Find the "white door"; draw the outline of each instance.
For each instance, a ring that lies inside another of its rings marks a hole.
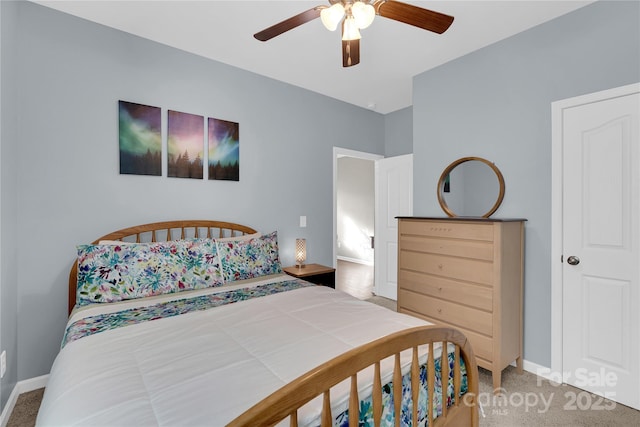
[[[375,190],[376,194],[375,211],[375,231],[374,274],[375,281],[374,291],[377,295],[392,299],[397,301],[397,216],[411,216],[413,211],[413,154],[377,160],[375,166]]]
[[[562,214],[563,263],[562,268],[562,315],[563,329],[562,359],[564,380],[572,385],[635,408],[640,408],[640,145],[640,95],[636,93],[585,103],[564,109],[562,115],[562,157],[563,161]],[[577,404],[586,404],[587,396],[578,396]]]

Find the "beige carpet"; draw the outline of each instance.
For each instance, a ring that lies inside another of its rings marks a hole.
[[[589,426],[609,426],[632,427],[640,426],[640,411],[601,398],[579,389],[566,385],[555,385],[529,372],[518,374],[513,366],[503,370],[502,385],[505,391],[503,395],[495,396],[492,392],[491,372],[480,368],[480,394],[479,398],[484,414],[480,416],[480,426],[564,426],[568,427]]]
[[[373,296],[365,300],[384,307],[394,311],[397,311],[397,305],[396,301],[382,297],[378,296]]]
[[[44,391],[44,387],[30,392],[24,393],[19,396],[16,404],[7,424],[7,427],[30,427],[35,426],[35,422],[37,414]]]

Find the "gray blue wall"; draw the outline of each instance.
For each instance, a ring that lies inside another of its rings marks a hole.
[[[11,100],[18,98],[18,88],[12,83],[18,71],[12,65],[17,59],[17,52],[15,44],[16,35],[17,11],[14,7],[7,7],[10,3],[0,2],[0,69],[0,80],[0,189],[0,350],[7,350],[7,371],[5,377],[0,380],[0,402],[3,408],[17,380],[17,369],[18,365],[17,350],[18,343],[17,324],[18,302],[17,237],[17,198],[18,194],[17,165],[17,128],[15,124],[19,121],[19,116]],[[12,141],[5,145],[4,141]]]
[[[551,102],[558,100],[640,81],[640,2],[606,2],[593,4],[414,77],[413,112],[414,145],[414,214],[419,215],[442,215],[436,196],[436,184],[440,174],[448,164],[459,157],[478,156],[494,162],[504,175],[506,192],[503,204],[494,217],[527,217],[526,235],[524,355],[527,360],[549,368],[551,360],[551,185]]]
[[[2,254],[1,258],[2,326],[1,349],[8,349],[9,373],[2,381],[2,406],[17,381],[47,374],[58,350],[66,318],[68,272],[75,255],[75,245],[128,225],[171,219],[206,218],[240,222],[264,231],[278,230],[283,264],[292,264],[295,237],[306,237],[311,262],[332,264],[332,150],[334,146],[384,155],[384,122],[380,114],[64,14],[27,2],[2,2],[2,183]],[[158,177],[119,175],[118,150],[118,99],[162,107],[164,118],[168,109],[240,122],[240,182],[208,181]],[[307,215],[308,228],[299,228],[299,215]]]
[[[413,110],[411,106],[384,115],[385,143],[385,157],[392,157],[413,153]]]

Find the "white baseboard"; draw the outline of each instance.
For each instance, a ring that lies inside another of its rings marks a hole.
[[[356,263],[371,266],[374,264],[372,263],[374,262],[365,260],[353,258],[342,256],[337,256],[338,261],[339,260]]]
[[[526,371],[545,378],[550,379],[543,375],[544,372],[550,371],[550,369],[536,363],[525,360],[523,360],[523,369]]]
[[[48,379],[48,375],[41,376],[17,382],[13,389],[5,406],[0,417],[0,427],[6,427],[12,412],[16,404],[20,394],[32,391],[46,386]]]
[[[551,369],[538,364],[533,362],[527,361],[526,358],[523,362],[523,370],[531,373],[551,381],[555,381],[556,377],[552,374]],[[515,367],[516,365],[515,361],[510,364]]]
[[[17,401],[19,395],[17,383],[12,391],[6,404],[0,416],[0,427],[6,427],[8,421]]]
[[[25,380],[18,382],[16,386],[20,386],[19,390],[20,394],[32,391],[37,389],[46,387],[48,380],[49,374]]]

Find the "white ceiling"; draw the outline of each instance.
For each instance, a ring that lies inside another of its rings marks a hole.
[[[328,4],[328,0],[275,1],[269,0],[247,1],[157,1],[149,0],[127,1],[71,1],[56,0],[34,2],[77,16],[174,47],[304,88],[365,108],[385,114],[412,105],[412,77],[446,62],[591,3],[579,0],[559,1],[542,0],[468,1],[453,0],[435,1],[406,0],[405,2],[454,16],[455,20],[447,32],[439,35],[398,22],[377,16],[370,27],[362,31],[360,64],[350,68],[342,68],[340,33],[327,31],[318,19],[283,34],[267,42],[259,42],[252,37],[254,33],[317,5]]]

